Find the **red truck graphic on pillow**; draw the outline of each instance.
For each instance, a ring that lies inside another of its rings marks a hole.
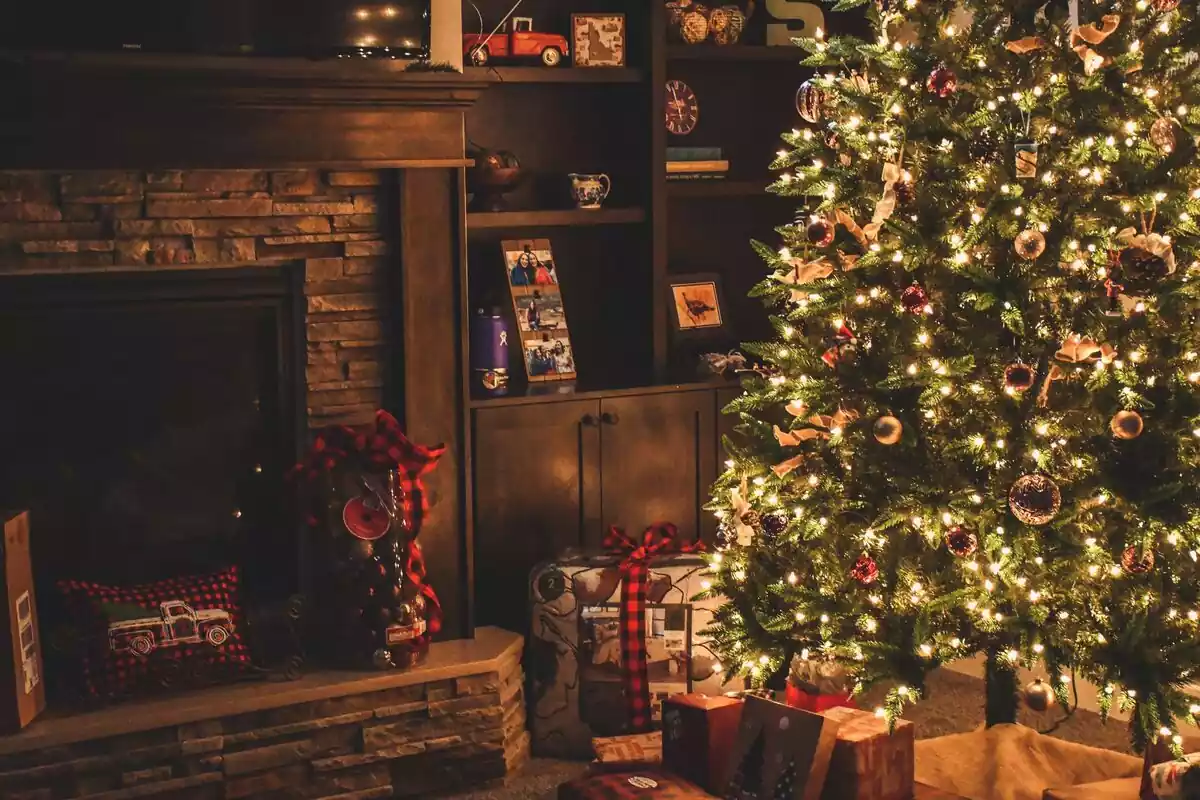
[[[136,655],[147,655],[157,648],[205,642],[214,647],[221,647],[230,637],[234,629],[230,613],[221,609],[208,609],[196,610],[183,601],[165,601],[160,604],[158,616],[152,615],[144,609],[139,609],[145,616],[121,619],[110,622],[108,632],[110,649],[114,652],[128,651]]]

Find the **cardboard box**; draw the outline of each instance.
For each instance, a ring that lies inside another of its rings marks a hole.
[[[3,639],[10,642],[7,654],[0,658],[0,731],[14,732],[28,725],[45,707],[45,686],[30,554],[30,521],[28,512],[0,512],[4,527],[3,551],[0,555],[4,567],[0,573],[1,593],[8,612],[2,615]]]
[[[910,800],[914,791],[914,725],[910,722],[898,719],[894,732],[889,735],[887,721],[868,712],[848,707],[838,707],[824,711],[825,718],[838,722],[837,737],[832,756],[825,789],[821,796],[822,800]]]
[[[747,696],[731,757],[730,778],[723,796],[731,800],[819,800],[825,785],[839,725],[836,720],[756,697]]]
[[[723,696],[711,696],[699,693],[673,695],[665,701],[663,716],[663,762],[665,768],[701,786],[714,794],[721,795],[727,787],[730,767],[729,754],[736,739],[744,705],[744,700]]]

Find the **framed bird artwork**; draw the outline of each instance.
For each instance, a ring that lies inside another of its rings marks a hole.
[[[672,311],[671,316],[675,332],[679,334],[713,334],[725,325],[720,279],[716,274],[671,275],[668,286]]]

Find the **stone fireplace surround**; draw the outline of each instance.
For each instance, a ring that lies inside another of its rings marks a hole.
[[[463,530],[461,457],[467,434],[462,413],[463,223],[464,111],[484,87],[459,75],[402,74],[400,64],[113,56],[12,58],[0,53],[0,89],[8,104],[0,120],[0,279],[13,274],[201,269],[305,263],[306,403],[309,426],[364,422],[381,405],[395,412],[415,441],[447,443],[449,451],[428,486],[437,503],[422,535],[432,581],[445,601],[448,637],[472,635],[470,534]],[[60,719],[52,712],[18,735],[0,738],[0,795],[24,800],[161,798],[365,798],[422,794],[503,776],[527,757],[518,636],[486,627],[472,640],[435,643],[428,666],[406,674],[317,673],[298,682],[217,689]]]

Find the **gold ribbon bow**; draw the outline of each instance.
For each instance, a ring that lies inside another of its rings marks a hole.
[[[788,261],[793,269],[778,277],[779,282],[793,286],[805,285],[829,276],[834,270],[833,265],[823,257],[818,257],[817,259],[807,262],[797,258],[793,258]],[[798,302],[807,298],[807,293],[793,287],[791,291],[791,298],[792,302]]]
[[[754,535],[754,528],[743,521],[744,514],[752,510],[747,499],[748,491],[747,479],[743,476],[739,488],[730,489],[730,498],[732,513],[732,522],[735,529],[737,543],[741,546],[748,546],[752,543]]]
[[[871,222],[861,227],[846,211],[839,209],[834,212],[835,223],[842,225],[858,242],[864,249],[877,239],[884,222],[893,214],[897,203],[895,184],[900,180],[902,173],[899,163],[889,162],[883,165],[882,173],[883,191],[875,206]]]
[[[1026,54],[1045,47],[1045,42],[1041,37],[1035,36],[1029,36],[1018,40],[1010,41],[1005,44],[1005,48],[1011,52],[1018,54]]]
[[[812,455],[805,452],[797,455],[771,467],[772,471],[780,478],[786,477],[791,472],[799,467]]]
[[[1054,356],[1056,360],[1069,363],[1092,363],[1096,361],[1111,362],[1116,356],[1116,348],[1109,344],[1097,344],[1094,339],[1070,332],[1064,340],[1062,345]],[[1057,364],[1051,364],[1043,381],[1036,401],[1041,408],[1048,405],[1050,387],[1053,382],[1067,377],[1066,372]]]
[[[830,438],[834,429],[841,429],[859,418],[858,411],[840,409],[832,415],[813,415],[808,419],[809,427],[793,431],[784,431],[778,426],[772,427],[776,439],[781,446],[797,446],[806,441],[819,438]]]
[[[1132,226],[1122,230],[1116,234],[1116,239],[1127,247],[1139,248],[1163,259],[1167,267],[1167,275],[1173,274],[1176,270],[1176,263],[1172,245],[1169,238],[1157,233],[1148,233],[1138,234]]]
[[[1102,17],[1100,25],[1090,24],[1077,27],[1072,31],[1071,40],[1074,52],[1079,56],[1083,63],[1085,74],[1090,76],[1099,69],[1111,63],[1111,59],[1098,53],[1089,45],[1098,45],[1110,36],[1119,27],[1120,19],[1119,15],[1109,14]],[[1081,43],[1075,44],[1078,39]]]

